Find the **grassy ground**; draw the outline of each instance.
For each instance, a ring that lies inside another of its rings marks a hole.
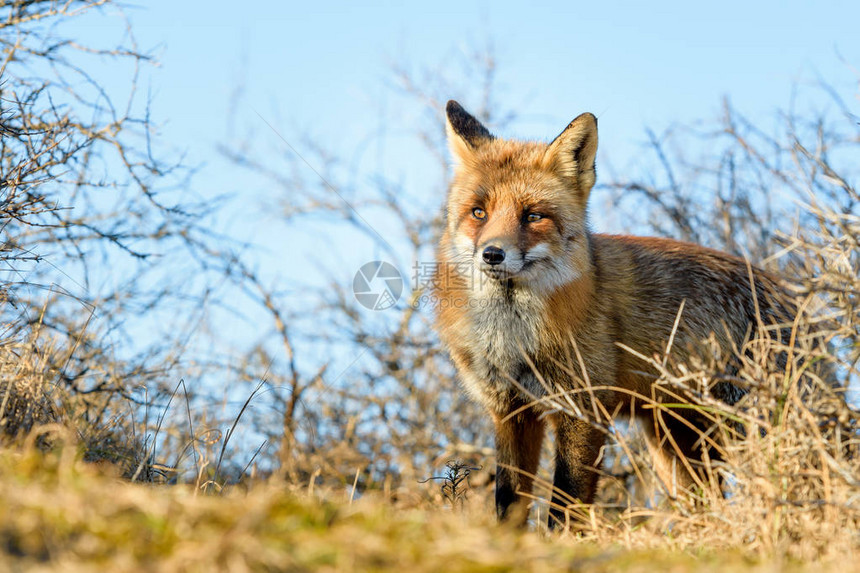
[[[429,504],[402,509],[369,494],[351,503],[347,493],[332,496],[328,502],[278,483],[264,482],[215,495],[198,494],[189,486],[156,486],[130,483],[112,475],[102,467],[84,464],[70,446],[53,455],[4,449],[0,456],[0,570],[125,571],[340,571],[363,570],[433,571],[700,571],[841,571],[858,568],[855,554],[816,563],[795,563],[776,552],[765,558],[706,539],[699,545],[673,546],[670,532],[659,542],[655,536],[619,535],[601,540],[518,531],[493,524],[484,499],[475,499],[460,512]]]
[[[488,470],[456,510],[439,495],[440,482],[418,483],[422,476],[403,472],[378,486],[350,487],[355,478],[338,471],[350,457],[350,448],[323,450],[320,459],[295,471],[292,480],[261,479],[217,490],[228,478],[211,476],[217,449],[223,451],[227,439],[199,448],[201,475],[212,493],[204,493],[188,476],[189,453],[181,485],[154,484],[147,470],[130,480],[144,460],[179,458],[141,446],[155,442],[152,425],[139,429],[96,423],[50,382],[55,376],[25,344],[0,346],[0,434],[0,573],[7,571],[417,571],[840,571],[860,570],[860,417],[830,385],[811,387],[817,347],[792,350],[808,352],[786,374],[773,366],[781,348],[772,342],[762,350],[739,355],[745,361],[739,374],[752,390],[742,406],[730,406],[715,401],[668,406],[653,415],[671,416],[673,407],[696,407],[713,422],[712,435],[719,435],[722,462],[704,468],[696,487],[671,501],[650,502],[653,460],[643,452],[637,432],[612,432],[598,506],[575,509],[575,533],[549,534],[536,518],[528,531],[496,525]],[[658,387],[667,392],[710,381],[708,373],[662,371]],[[474,463],[492,469],[494,460],[482,453]],[[724,480],[732,494],[724,497]],[[538,495],[549,498],[545,485]],[[546,503],[537,508],[546,517]]]

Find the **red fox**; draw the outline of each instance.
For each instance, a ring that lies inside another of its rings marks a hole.
[[[583,385],[575,380],[569,359],[574,345],[593,390],[592,395],[609,412],[636,410],[633,396],[652,396],[653,371],[623,346],[650,357],[663,352],[674,334],[673,356],[685,358],[708,337],[726,351],[741,345],[757,324],[784,324],[792,318],[778,279],[734,256],[693,244],[666,239],[596,234],[589,230],[586,204],[595,180],[595,161],[598,141],[596,116],[586,113],[577,117],[549,144],[498,139],[454,100],[447,103],[447,133],[455,167],[447,201],[447,222],[439,247],[435,288],[438,305],[437,328],[468,393],[487,408],[494,421],[497,462],[495,504],[498,517],[524,516],[548,419],[553,423],[557,440],[550,525],[557,524],[571,498],[588,504],[594,500],[600,452],[606,433],[585,419],[550,408],[542,401],[554,388],[572,392]],[[643,417],[658,474],[665,483],[690,485],[689,475],[670,474],[676,451],[693,460],[702,458],[704,448],[696,419],[664,418],[659,426],[651,415]],[[719,399],[734,404],[745,392],[729,382],[719,382],[710,392]]]

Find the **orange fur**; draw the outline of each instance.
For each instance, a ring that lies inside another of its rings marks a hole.
[[[580,115],[550,144],[497,139],[454,101],[448,104],[448,135],[456,166],[448,198],[447,225],[438,249],[439,279],[435,283],[440,306],[436,324],[469,393],[486,407],[496,421],[498,470],[496,504],[500,519],[511,514],[513,504],[531,491],[531,480],[520,475],[535,472],[543,435],[543,417],[550,416],[556,428],[556,445],[555,502],[566,506],[568,497],[588,503],[593,500],[603,433],[583,419],[554,411],[545,401],[556,390],[574,393],[586,376],[593,387],[615,387],[620,390],[597,390],[593,395],[608,412],[634,409],[631,394],[651,397],[653,377],[646,363],[618,347],[621,343],[649,357],[664,351],[681,304],[685,304],[672,352],[682,362],[710,335],[726,350],[742,342],[759,319],[780,323],[790,314],[779,300],[780,288],[775,278],[755,268],[751,285],[748,265],[742,259],[696,245],[665,239],[595,234],[588,230],[586,210],[588,195],[594,183],[597,123],[591,114]],[[679,422],[660,423],[646,416],[658,469],[675,467],[670,458],[675,449],[694,459],[704,454],[696,433]],[[728,402],[736,401],[743,391],[727,384],[713,392]],[[578,392],[577,408],[595,408],[589,393]],[[665,475],[664,482],[690,484],[691,475]],[[579,372],[577,352],[585,365],[585,373]]]

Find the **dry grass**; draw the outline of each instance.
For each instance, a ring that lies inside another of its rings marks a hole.
[[[129,405],[120,394],[112,392],[87,394],[71,392],[56,381],[62,377],[62,371],[75,347],[63,345],[64,339],[59,337],[52,338],[37,327],[0,343],[0,447],[12,450],[33,446],[45,452],[53,449],[57,433],[72,435],[85,461],[113,465],[122,475],[131,476],[141,461],[143,452],[130,421],[114,414],[128,409]]]
[[[714,346],[709,359],[695,364],[674,364],[670,355],[639,358],[659,374],[650,397],[641,397],[656,418],[677,417],[676,410],[693,411],[710,422],[710,430],[701,434],[722,460],[694,467],[698,487],[673,499],[665,493],[673,490],[672,484],[660,483],[652,469],[653,461],[641,451],[636,433],[618,430],[617,417],[576,398],[594,396],[586,380],[577,396],[555,394],[555,408],[591,415],[593,423],[605,429],[611,438],[606,456],[616,467],[610,467],[615,477],[603,480],[600,507],[571,506],[572,523],[581,538],[601,544],[619,543],[626,548],[696,551],[706,548],[717,552],[737,550],[761,560],[786,559],[799,563],[852,563],[860,546],[860,413],[847,394],[858,382],[857,361],[860,348],[860,276],[857,272],[860,225],[855,214],[810,206],[820,225],[812,235],[794,237],[788,244],[802,262],[797,290],[800,312],[793,324],[781,326],[790,330],[789,343],[781,342],[774,329],[762,326],[755,337],[727,358]],[[732,407],[711,397],[710,388],[727,380],[749,392]],[[650,483],[665,494],[649,502],[640,494]],[[727,359],[739,364],[738,371],[727,376],[725,366]],[[846,184],[845,188],[856,198],[856,192]]]
[[[481,499],[468,502],[462,511],[452,512],[426,503],[424,507],[400,508],[379,496],[367,495],[350,504],[349,492],[327,493],[325,501],[279,482],[262,482],[245,491],[234,489],[219,496],[206,496],[187,486],[155,487],[124,482],[78,461],[71,443],[46,456],[33,450],[0,453],[0,544],[4,554],[0,570],[206,571],[219,570],[242,571],[260,570],[329,571],[376,570],[425,571],[581,570],[585,571],[722,570],[764,571],[813,569],[778,555],[757,559],[742,548],[716,547],[707,539],[680,552],[675,540],[640,527],[629,528],[625,536],[604,536],[592,541],[567,536],[557,539],[494,525]],[[845,569],[843,560],[815,563],[815,570]]]
[[[702,469],[703,487],[689,495],[648,503],[627,493],[630,480],[653,481],[648,460],[637,453],[635,432],[616,433],[614,466],[627,465],[626,482],[613,476],[602,480],[601,504],[571,508],[572,531],[549,535],[540,521],[546,514],[546,502],[540,502],[529,531],[497,525],[491,513],[492,487],[486,472],[474,471],[471,485],[454,471],[458,492],[451,491],[452,480],[427,484],[405,481],[391,489],[356,488],[359,476],[315,476],[307,483],[291,483],[275,477],[224,487],[216,496],[203,484],[156,486],[129,482],[120,475],[128,470],[122,463],[88,463],[92,449],[69,405],[50,393],[49,371],[40,370],[36,345],[15,347],[4,367],[7,374],[6,427],[11,430],[0,453],[0,570],[229,571],[278,570],[315,571],[387,570],[410,571],[492,571],[515,570],[651,571],[655,570],[832,571],[854,569],[860,543],[860,513],[855,414],[836,393],[795,391],[803,380],[813,380],[803,367],[820,348],[806,347],[788,378],[770,365],[782,348],[774,342],[756,343],[740,376],[748,376],[751,390],[747,400],[734,409],[718,403],[704,403],[722,433],[725,462]],[[668,390],[709,384],[709,370],[667,369],[658,385]],[[720,494],[716,475],[732,475],[729,498]],[[735,433],[745,425],[746,435]]]
[[[610,435],[599,501],[593,506],[570,505],[570,530],[562,534],[548,534],[544,524],[549,494],[545,481],[528,531],[499,526],[493,520],[491,471],[473,471],[470,485],[459,468],[449,481],[424,483],[405,478],[381,483],[363,479],[354,467],[347,476],[320,469],[299,480],[275,476],[232,485],[212,474],[212,462],[198,449],[198,475],[189,484],[152,486],[122,479],[153,460],[151,448],[142,454],[133,429],[112,419],[92,419],[93,405],[76,402],[97,397],[63,395],[53,381],[71,349],[57,347],[35,329],[29,338],[0,345],[0,421],[5,435],[0,452],[0,570],[323,570],[489,571],[518,570],[652,571],[733,570],[854,570],[860,547],[860,467],[857,411],[844,398],[844,388],[857,378],[858,312],[855,301],[860,279],[843,267],[856,248],[859,229],[850,214],[818,210],[822,225],[816,236],[793,243],[808,263],[809,282],[799,288],[804,312],[792,327],[793,343],[786,346],[765,329],[733,358],[742,364],[732,382],[749,390],[745,399],[731,407],[709,397],[709,388],[725,374],[725,358],[715,351],[710,362],[674,365],[670,358],[641,356],[661,373],[654,391],[680,396],[676,404],[654,407],[654,415],[672,416],[675,408],[696,408],[714,423],[709,438],[724,460],[696,468],[701,481],[697,490],[672,498],[663,494],[670,484],[658,483],[634,431],[621,431],[610,413],[594,418]],[[332,461],[321,467],[334,468],[348,446],[317,455]],[[476,463],[491,469],[491,458]],[[571,407],[564,396],[557,406]]]

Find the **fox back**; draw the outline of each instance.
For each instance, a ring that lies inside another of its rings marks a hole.
[[[558,523],[570,498],[590,503],[593,499],[604,432],[582,417],[559,412],[552,402],[565,393],[582,396],[582,378],[593,388],[578,403],[584,408],[635,410],[636,397],[651,397],[655,375],[638,355],[650,357],[663,352],[672,336],[674,357],[682,362],[703,349],[702,341],[710,339],[726,354],[739,347],[757,325],[779,325],[794,316],[777,280],[738,257],[692,244],[665,239],[595,234],[588,229],[587,201],[595,180],[597,121],[591,113],[578,116],[549,144],[498,139],[453,100],[447,106],[449,146],[456,165],[448,196],[446,225],[438,250],[436,296],[439,303],[437,326],[469,394],[485,406],[495,422],[497,458],[496,507],[500,519],[516,511],[522,520],[548,419],[555,425],[556,457],[551,525]],[[705,455],[698,431],[701,421],[692,418],[649,424],[649,445],[662,481],[687,487],[694,478],[672,472],[674,451],[695,459]],[[712,395],[732,404],[742,397],[744,390],[728,382],[713,386]],[[582,363],[584,372],[571,366]]]

